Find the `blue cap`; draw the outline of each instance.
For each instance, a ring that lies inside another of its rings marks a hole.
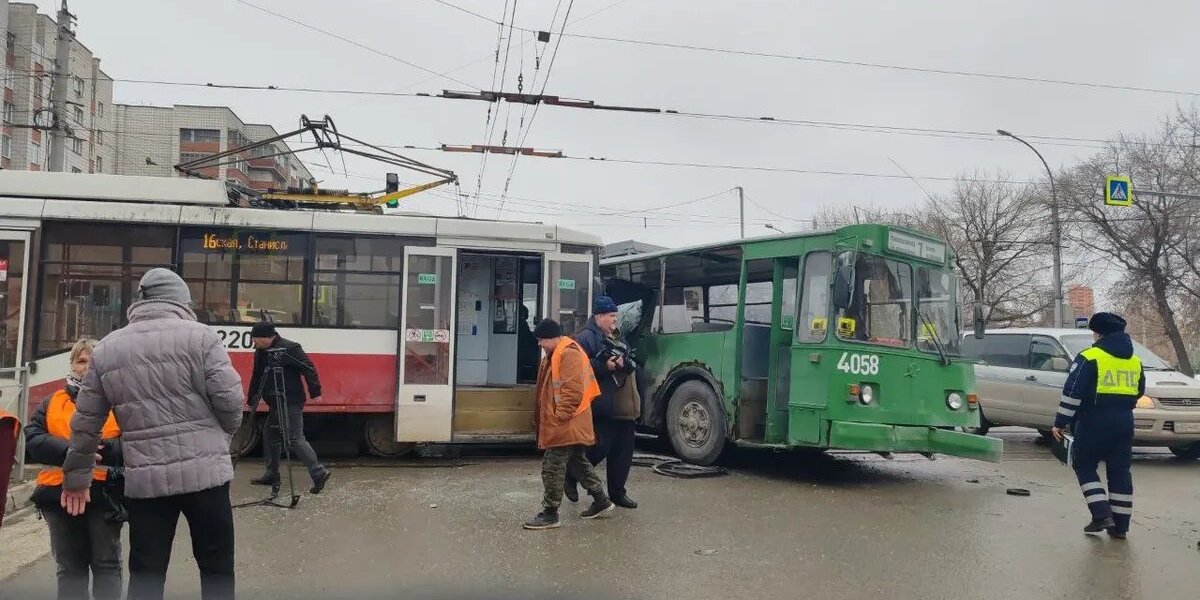
[[[593,309],[593,314],[597,315],[614,313],[618,312],[618,307],[611,297],[602,295],[597,297],[594,302]]]

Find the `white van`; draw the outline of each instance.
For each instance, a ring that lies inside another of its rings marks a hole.
[[[976,388],[980,396],[981,414],[981,435],[991,426],[1012,425],[1034,428],[1047,437],[1053,424],[1068,370],[1076,355],[1092,345],[1094,339],[1091,331],[1079,329],[1028,328],[987,330],[981,340],[969,333],[964,336],[963,355],[980,360],[975,367]],[[1135,446],[1167,446],[1177,457],[1191,459],[1200,458],[1200,382],[1175,370],[1163,360],[1135,341],[1135,353],[1141,360],[1146,373],[1146,395],[1139,400],[1134,411],[1135,427]]]

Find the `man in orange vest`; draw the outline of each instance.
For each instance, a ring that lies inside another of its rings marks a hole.
[[[577,342],[563,334],[561,326],[553,320],[544,319],[534,328],[534,335],[545,355],[540,364],[536,390],[538,407],[535,414],[538,448],[544,450],[542,476],[544,487],[543,510],[524,524],[524,528],[539,530],[560,527],[559,510],[564,492],[565,477],[568,473],[584,487],[593,498],[591,506],[580,514],[583,519],[594,519],[612,511],[614,507],[604,490],[604,486],[586,456],[586,449],[595,443],[590,404],[600,393],[589,359]]]

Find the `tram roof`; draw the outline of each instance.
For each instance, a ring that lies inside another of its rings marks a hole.
[[[228,187],[224,181],[166,177],[60,173],[0,170],[0,218],[131,222],[182,225],[275,228],[292,230],[425,236],[466,239],[502,239],[601,246],[600,238],[592,234],[552,224],[436,216],[409,212],[381,215],[305,209],[289,210],[232,206]]]

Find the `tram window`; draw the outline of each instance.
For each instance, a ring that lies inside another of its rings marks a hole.
[[[315,275],[313,310],[313,324],[317,326],[398,328],[401,284],[399,274],[377,274],[322,272]]]
[[[839,263],[847,265],[854,261],[854,277],[850,306],[839,310],[836,326],[839,338],[897,347],[908,347],[912,339],[912,267],[907,264],[864,253],[843,253],[839,258]]]
[[[170,267],[175,237],[175,228],[121,224],[48,222],[44,226],[42,264],[39,289],[40,303],[35,350],[38,357],[66,350],[81,336],[100,338],[124,324],[126,311],[134,299],[138,281],[152,267]]]
[[[366,237],[359,236],[318,236],[315,251],[312,324],[316,326],[382,328],[398,328],[402,288],[401,279],[405,246],[426,246],[434,244],[433,238]]]
[[[213,228],[190,228],[183,231],[180,242],[181,272],[193,294],[193,299],[198,318],[204,323],[253,323],[262,319],[264,313],[275,322],[282,324],[299,324],[303,322],[305,264],[308,235],[256,230],[240,230]]]

